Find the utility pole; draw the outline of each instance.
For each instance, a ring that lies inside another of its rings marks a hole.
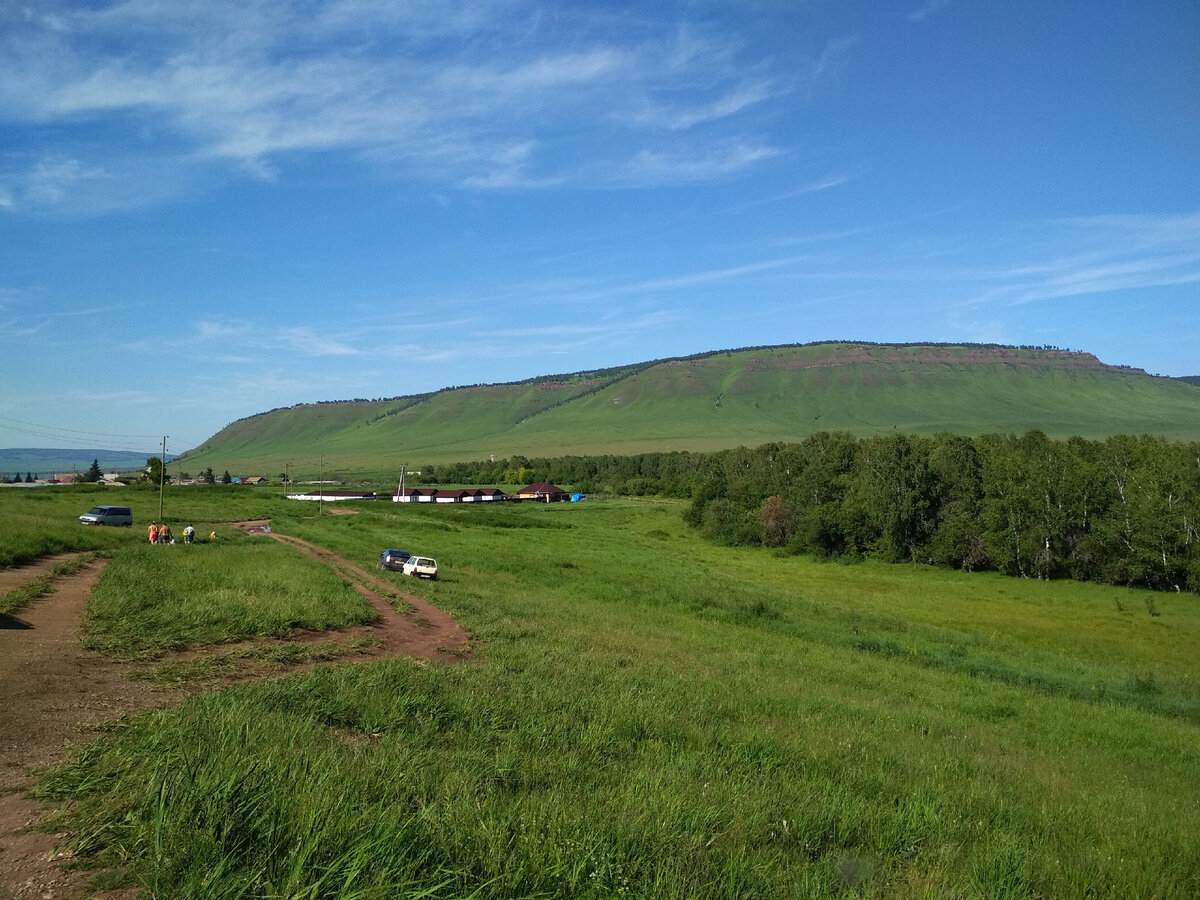
[[[168,436],[164,435],[162,442],[162,455],[160,461],[160,502],[158,522],[163,522],[163,509],[165,481],[165,472],[166,464],[165,457],[166,453],[165,449]]]

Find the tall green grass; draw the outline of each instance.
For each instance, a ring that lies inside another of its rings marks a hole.
[[[74,551],[107,550],[129,545],[137,539],[136,529],[82,526],[77,517],[95,505],[121,503],[116,492],[103,492],[90,485],[80,486],[0,489],[0,568],[19,566],[48,555]]]
[[[1119,609],[1108,590],[1086,585],[1056,586],[899,567],[837,565],[712,550],[684,527],[677,506],[614,504],[373,508],[355,516],[275,522],[362,563],[394,545],[438,557],[442,579],[426,584],[387,576],[453,612],[475,637],[476,660],[448,667],[400,660],[327,668],[209,694],[119,726],[43,783],[46,796],[62,800],[80,852],[162,897],[757,897],[761,896],[1186,897],[1200,895],[1200,746],[1193,711],[1200,608],[1177,597],[1150,617],[1131,590]],[[138,570],[116,568],[109,588],[137,591]],[[263,571],[281,574],[289,560],[260,560]]]
[[[298,631],[323,630],[374,621],[378,614],[354,588],[325,566],[271,540],[249,538],[217,544],[138,545],[117,556],[107,568],[91,598],[84,623],[85,647],[105,654],[139,656],[258,637],[286,637]]]
[[[176,541],[182,541],[185,524],[192,523],[202,540],[213,529],[225,539],[239,534],[227,524],[257,518],[318,516],[318,504],[287,500],[282,487],[249,487],[238,485],[168,485],[160,497],[157,486],[99,487],[90,484],[27,488],[0,488],[0,569],[28,563],[54,553],[95,550],[109,551],[146,542],[146,528],[152,520],[172,523]],[[133,528],[82,526],[78,516],[100,504],[128,506],[133,512]]]
[[[118,549],[147,541],[146,529],[151,520],[171,522],[177,540],[181,541],[183,525],[194,524],[202,538],[215,528],[222,537],[236,535],[226,524],[247,519],[317,515],[317,505],[287,500],[280,487],[212,486],[181,486],[168,484],[161,498],[157,486],[145,485],[103,489],[94,485],[71,485],[30,488],[0,488],[0,568],[16,566],[59,552]],[[135,522],[131,528],[82,526],[77,517],[93,506],[102,504],[130,506]]]

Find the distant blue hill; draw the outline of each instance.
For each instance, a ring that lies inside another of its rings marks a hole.
[[[9,477],[19,473],[23,478],[27,473],[42,478],[73,472],[86,472],[97,459],[102,472],[126,472],[143,469],[148,458],[161,455],[154,451],[141,452],[92,449],[0,448],[0,476]],[[168,453],[167,462],[171,461],[177,457]]]

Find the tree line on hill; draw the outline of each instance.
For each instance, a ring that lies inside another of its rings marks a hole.
[[[524,457],[425,468],[422,476],[433,483],[523,483],[540,479],[573,485],[580,490],[689,499],[684,519],[717,544],[760,546],[833,558],[873,557],[890,561],[910,561],[968,570],[995,570],[1016,576],[1072,579],[1167,590],[1200,592],[1200,444],[1172,442],[1160,437],[1117,435],[1104,440],[1052,440],[1038,430],[1020,436],[992,434],[972,438],[948,434],[923,437],[899,434],[861,438],[845,432],[820,432],[798,443],[776,443],[711,453],[669,453],[528,460]]]

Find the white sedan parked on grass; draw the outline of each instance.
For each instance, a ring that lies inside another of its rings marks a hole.
[[[404,563],[402,573],[407,575],[436,580],[438,576],[437,562],[433,558],[418,556],[412,556]]]

